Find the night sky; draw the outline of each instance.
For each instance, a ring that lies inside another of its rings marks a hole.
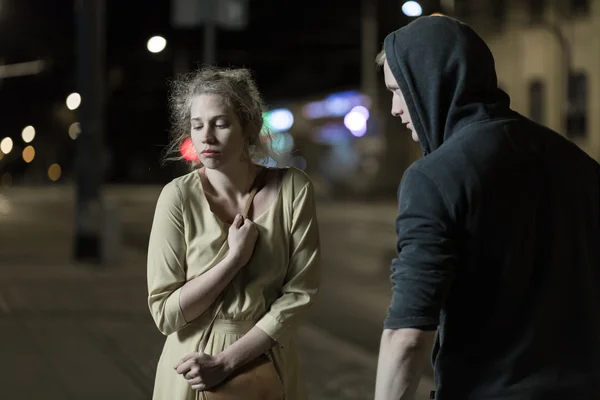
[[[169,79],[173,78],[175,50],[184,49],[192,67],[202,61],[203,29],[177,30],[170,26],[170,5],[168,0],[107,0],[107,125],[105,140],[111,152],[112,166],[106,179],[116,182],[133,181],[139,178],[131,170],[136,168],[157,171],[148,179],[162,181],[168,175],[160,165],[160,152],[168,140],[169,119],[166,107]],[[268,103],[297,99],[358,87],[360,83],[360,0],[305,0],[301,2],[274,0],[250,0],[250,24],[244,31],[218,31],[216,60],[220,66],[244,66],[252,69]],[[73,158],[74,142],[67,134],[69,125],[76,120],[76,113],[65,110],[64,101],[69,93],[76,91],[74,2],[65,0],[0,0],[0,62],[7,64],[42,59],[50,62],[50,68],[38,75],[0,80],[1,137],[10,136],[18,143],[21,131],[26,125],[34,125],[37,131],[36,142],[46,148],[38,150],[38,164],[56,159],[68,170]],[[399,10],[399,2],[383,0],[380,24],[382,41],[385,33],[406,23]],[[153,35],[163,35],[168,41],[167,49],[159,54],[150,54],[146,48],[146,41]],[[10,166],[17,174],[36,167],[34,163]]]

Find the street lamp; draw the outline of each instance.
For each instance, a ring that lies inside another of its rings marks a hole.
[[[67,97],[66,102],[67,106],[69,110],[73,110],[77,109],[80,105],[82,100],[80,95],[77,93],[72,93]]]
[[[155,36],[151,38],[150,38],[147,43],[147,49],[152,53],[159,53],[163,51],[166,47],[167,43],[166,39],[160,36]]]
[[[402,11],[406,16],[411,17],[418,17],[422,15],[422,8],[420,4],[416,1],[406,1],[402,6]]]
[[[11,138],[9,137],[5,137],[0,143],[0,152],[1,150],[4,154],[8,154],[12,151],[13,147],[13,142]]]
[[[35,128],[32,126],[26,126],[22,131],[22,138],[25,143],[30,143],[35,137],[36,131],[35,133]]]

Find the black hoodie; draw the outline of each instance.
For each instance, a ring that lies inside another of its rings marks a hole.
[[[399,214],[396,222],[398,256],[392,264],[393,299],[385,324],[385,329],[414,328],[431,331],[439,327],[433,358],[438,400],[486,399],[600,399],[600,187],[600,168],[598,163],[560,135],[521,116],[509,108],[509,96],[498,88],[493,56],[485,43],[470,27],[448,17],[422,17],[386,37],[384,44],[387,61],[403,95],[425,155],[405,172],[399,189]]]

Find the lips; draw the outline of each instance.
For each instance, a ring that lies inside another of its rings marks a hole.
[[[206,149],[208,150],[203,150],[201,154],[208,155],[213,155],[218,153],[218,151],[214,150]]]

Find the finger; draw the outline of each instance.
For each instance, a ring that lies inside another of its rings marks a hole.
[[[201,377],[198,376],[191,379],[188,379],[187,382],[190,386],[199,385],[205,385]]]
[[[176,369],[183,363],[197,355],[197,353],[192,353],[188,354],[181,359],[179,361],[174,367],[174,369]]]
[[[234,221],[232,225],[233,225],[237,228],[238,228],[242,225],[244,221],[243,217],[239,214],[236,214]]]
[[[196,378],[199,376],[199,369],[195,367],[193,367],[184,375],[186,380],[188,380]]]
[[[240,230],[251,231],[255,229],[255,225],[250,219],[246,219],[243,224]]]
[[[194,359],[190,359],[181,364],[176,370],[178,374],[182,374],[187,372],[192,368],[195,363],[195,361]]]
[[[208,389],[206,385],[202,383],[200,384],[193,385],[190,387],[194,390],[201,391],[206,390]]]

